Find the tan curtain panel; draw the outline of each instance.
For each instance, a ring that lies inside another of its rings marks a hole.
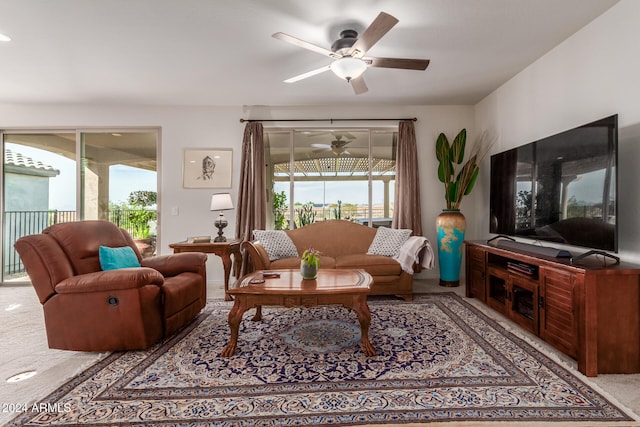
[[[413,229],[413,235],[422,236],[420,192],[418,167],[417,148],[414,124],[411,120],[403,120],[399,124],[396,164],[395,196],[392,225],[393,228],[402,229]]]
[[[263,124],[258,122],[248,122],[245,127],[242,148],[240,182],[236,212],[236,238],[243,240],[252,240],[252,232],[256,229],[264,230],[266,225],[266,171],[264,157]],[[252,271],[252,266],[246,265],[250,262],[245,255],[241,274]]]

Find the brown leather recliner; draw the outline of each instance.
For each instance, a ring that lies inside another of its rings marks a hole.
[[[109,351],[143,349],[172,334],[193,320],[206,304],[206,255],[202,253],[184,253],[152,257],[143,259],[130,235],[124,230],[107,221],[80,221],[58,224],[48,227],[40,234],[25,236],[14,243],[43,307],[49,348],[88,351]],[[100,245],[111,247],[130,246],[134,251],[143,267],[102,271],[99,258]]]

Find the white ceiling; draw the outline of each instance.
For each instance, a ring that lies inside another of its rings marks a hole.
[[[12,37],[12,42],[0,42],[0,103],[61,103],[171,105],[282,105],[389,104],[422,105],[474,104],[612,6],[615,0],[315,0],[0,0],[0,32]],[[329,72],[292,84],[283,83],[283,79],[330,64],[329,58],[271,38],[272,33],[280,31],[327,48],[338,35],[341,23],[357,21],[362,28],[367,26],[382,10],[398,18],[400,22],[368,52],[367,56],[418,58],[429,58],[431,63],[426,71],[417,71],[371,68],[363,74],[370,91],[357,97],[346,82]]]

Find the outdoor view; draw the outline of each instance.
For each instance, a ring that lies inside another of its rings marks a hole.
[[[268,131],[265,138],[268,173],[268,188],[272,188],[272,222],[275,229],[297,228],[314,222],[332,219],[343,219],[376,226],[390,226],[392,217],[395,179],[395,151],[397,136],[396,128],[390,129],[317,129]]]
[[[155,251],[157,178],[156,173],[156,131],[122,133],[81,133],[81,164],[79,180],[77,169],[76,133],[4,134],[4,210],[3,261],[2,280],[26,278],[24,269],[12,244],[21,236],[40,232],[49,225],[81,219],[107,219],[128,230],[134,238],[139,240],[139,248],[148,255]]]

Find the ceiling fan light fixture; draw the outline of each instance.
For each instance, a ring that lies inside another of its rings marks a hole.
[[[365,71],[368,66],[366,62],[358,58],[346,56],[341,58],[334,61],[330,66],[331,70],[339,77],[347,81],[357,78]]]

